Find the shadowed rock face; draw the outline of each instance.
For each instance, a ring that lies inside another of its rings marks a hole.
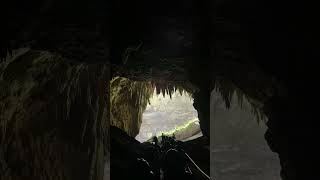
[[[63,180],[67,179],[74,180],[82,179],[101,180],[103,176],[103,171],[107,153],[109,149],[108,141],[109,131],[108,91],[109,69],[108,64],[90,64],[72,63],[65,59],[47,52],[23,49],[16,52],[14,57],[0,64],[0,145],[0,179],[28,179],[41,180],[48,179]]]
[[[281,178],[285,180],[308,179],[319,179],[319,174],[315,164],[318,164],[319,155],[317,145],[318,133],[316,129],[318,107],[316,104],[319,98],[318,88],[314,87],[314,83],[319,81],[314,59],[319,59],[319,48],[314,46],[319,43],[319,27],[314,23],[319,16],[313,15],[315,5],[310,3],[287,1],[276,2],[274,1],[254,1],[250,0],[246,1],[222,0],[217,2],[216,11],[216,24],[217,29],[216,34],[216,59],[220,59],[225,62],[229,60],[236,63],[237,62],[254,61],[262,70],[282,83],[285,91],[276,90],[273,95],[264,102],[265,112],[268,117],[267,125],[268,129],[265,137],[271,149],[279,155],[281,166]],[[242,78],[238,70],[235,71],[231,70],[232,65],[228,67],[231,73],[228,75],[241,89],[245,90],[245,86],[249,87],[253,91],[261,89],[253,83],[246,83],[241,80],[250,79],[254,82],[267,82],[262,79],[258,80],[257,76],[248,74],[247,78]],[[301,14],[297,13],[297,10],[308,12]],[[257,92],[251,94],[266,94]],[[237,69],[242,69],[238,65]],[[235,76],[232,78],[233,71]]]
[[[112,126],[110,127],[111,137],[111,161],[110,165],[111,171],[111,175],[112,179],[121,180],[129,179],[133,177],[140,179],[145,178],[145,175],[141,176],[139,172],[144,170],[143,169],[135,168],[138,166],[137,162],[137,158],[142,158],[148,161],[155,175],[158,168],[164,169],[169,166],[164,164],[164,156],[169,149],[165,148],[173,148],[176,146],[170,145],[163,145],[159,150],[160,147],[148,142],[140,143],[136,140],[117,127]],[[209,174],[209,142],[207,138],[203,137],[187,142],[177,142],[182,149],[195,161],[198,166],[208,174]],[[199,175],[194,167],[191,167],[194,175],[198,176],[196,179],[203,179],[203,177],[199,178]],[[175,170],[181,168],[181,164],[175,164],[176,166],[170,168]]]

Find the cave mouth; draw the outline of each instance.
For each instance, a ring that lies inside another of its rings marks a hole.
[[[145,142],[151,140],[151,138],[155,136],[159,137],[163,134],[167,136],[174,136],[178,140],[182,141],[186,141],[194,139],[202,136],[200,125],[197,112],[193,106],[193,99],[191,95],[185,91],[176,91],[171,94],[171,96],[167,95],[158,94],[155,89],[144,112],[142,117],[142,121],[139,133],[135,138],[140,142]]]

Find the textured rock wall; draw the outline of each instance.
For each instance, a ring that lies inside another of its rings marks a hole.
[[[149,98],[153,95],[153,89],[150,82],[145,82],[133,81],[126,78],[116,77],[111,82],[111,125],[119,128],[126,132],[129,136],[135,137],[139,132],[142,121],[142,116],[145,109],[146,109]]]
[[[194,101],[193,105],[196,110],[197,110],[198,114],[198,118],[200,122],[200,127],[204,136],[205,136],[208,138],[210,138],[210,93],[208,97],[208,93],[207,89],[202,88],[200,91],[194,93],[193,95]]]
[[[16,52],[13,58],[0,64],[0,179],[10,180],[17,179],[49,180],[102,180],[106,156],[109,151],[109,103],[109,66],[105,64],[94,64],[74,63],[56,55],[46,52],[23,49]]]
[[[318,179],[319,175],[317,166],[319,157],[319,149],[317,145],[318,139],[316,135],[317,133],[315,123],[313,121],[317,120],[316,115],[317,110],[313,107],[309,106],[311,100],[314,100],[312,93],[304,93],[294,96],[278,96],[273,98],[265,105],[266,113],[268,114],[269,120],[267,123],[268,128],[265,134],[265,138],[271,150],[277,153],[280,159],[281,169],[281,178],[285,180],[312,179]],[[303,98],[307,96],[310,96],[302,100],[298,98]]]

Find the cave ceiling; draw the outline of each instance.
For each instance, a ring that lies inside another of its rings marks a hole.
[[[4,57],[10,50],[24,46],[30,46],[31,48],[51,51],[62,55],[69,59],[89,63],[112,61],[112,76],[122,76],[137,80],[161,82],[173,82],[198,85],[202,83],[210,84],[215,78],[226,79],[253,97],[263,101],[277,91],[287,77],[277,74],[282,67],[281,65],[273,67],[276,62],[272,57],[272,53],[268,53],[268,46],[275,39],[268,31],[272,33],[271,20],[268,20],[268,9],[259,9],[263,4],[251,0],[243,2],[223,1],[217,1],[215,5],[208,1],[201,2],[191,1],[162,1],[157,2],[141,1],[137,2],[120,0],[121,1],[74,1],[49,0],[30,3],[19,3],[23,8],[13,1],[9,5],[5,13],[7,20],[5,29],[6,33],[1,35],[1,56]],[[278,50],[280,45],[272,48]],[[254,39],[265,41],[263,43]],[[261,23],[261,17],[265,22]],[[267,34],[263,36],[258,33]]]

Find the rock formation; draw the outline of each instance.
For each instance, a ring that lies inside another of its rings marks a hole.
[[[127,78],[115,77],[111,82],[111,125],[115,126],[121,129],[130,135],[130,136],[135,137],[139,132],[142,121],[142,115],[147,106],[149,99],[153,93],[153,88],[150,82],[143,82],[133,81]]]
[[[74,180],[82,179],[91,180],[101,180],[103,176],[103,171],[109,148],[109,90],[109,66],[105,64],[89,64],[70,61],[60,56],[48,52],[26,49],[22,49],[15,52],[13,57],[0,64],[0,173],[0,179],[11,180],[29,179],[40,180],[48,179],[63,180],[69,179]]]

